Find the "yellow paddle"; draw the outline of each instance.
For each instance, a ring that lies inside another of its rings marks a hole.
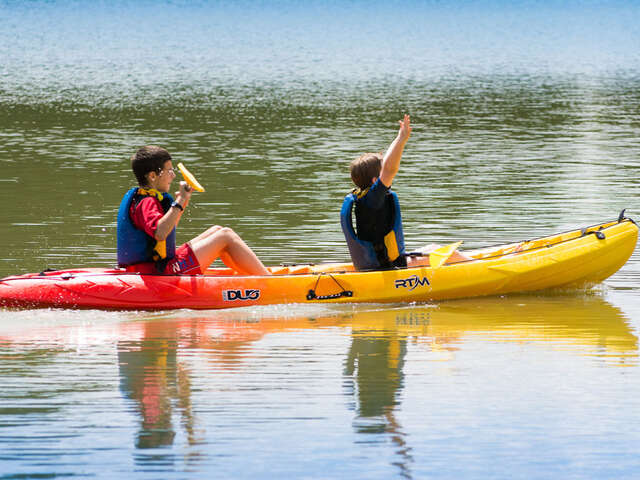
[[[455,251],[464,241],[459,241],[454,243],[442,246],[433,251],[429,253],[429,261],[432,268],[436,269],[442,266],[451,256]]]
[[[180,171],[187,184],[195,190],[200,192],[204,192],[205,190],[195,178],[187,169],[182,163],[178,163],[178,168]]]

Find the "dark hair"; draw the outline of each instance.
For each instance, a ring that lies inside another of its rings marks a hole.
[[[146,186],[147,182],[146,175],[151,172],[160,172],[166,162],[172,159],[170,154],[166,149],[156,146],[150,145],[140,148],[131,158],[131,166],[134,174],[140,186]]]
[[[381,170],[383,157],[381,153],[366,153],[351,162],[350,169],[351,177],[353,181],[359,188],[364,189],[370,186],[374,177],[379,177]]]

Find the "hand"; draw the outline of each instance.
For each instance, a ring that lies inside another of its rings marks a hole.
[[[188,195],[188,197],[190,197],[193,189],[190,187],[186,181],[180,181],[180,183],[179,188],[180,188],[179,192],[176,192],[176,195],[180,194],[183,195]]]
[[[180,181],[179,191],[175,193],[176,197],[176,201],[178,201],[185,208],[189,202],[193,189],[188,185],[186,181]]]
[[[403,119],[398,122],[400,126],[398,134],[398,138],[405,142],[409,139],[412,129],[410,122],[410,116],[407,114],[405,114]]]

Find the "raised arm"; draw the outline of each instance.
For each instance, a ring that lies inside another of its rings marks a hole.
[[[410,136],[411,132],[410,116],[405,113],[403,120],[399,121],[400,128],[396,137],[387,150],[383,158],[382,166],[380,176],[380,180],[385,186],[390,187],[396,174],[398,172],[403,151],[406,143]]]

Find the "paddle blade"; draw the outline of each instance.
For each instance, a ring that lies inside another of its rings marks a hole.
[[[182,163],[178,163],[178,168],[187,184],[195,190],[200,192],[204,192],[205,190],[195,178],[187,169]]]
[[[433,251],[429,253],[429,260],[431,267],[435,269],[441,267],[451,256],[456,250],[463,242],[459,240],[458,242],[440,247]]]

